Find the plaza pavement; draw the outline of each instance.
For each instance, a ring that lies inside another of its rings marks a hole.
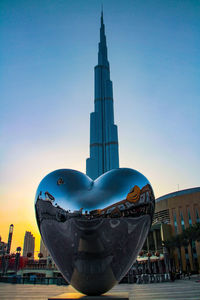
[[[129,296],[130,300],[167,300],[171,299],[194,300],[200,300],[200,280],[196,277],[189,280],[178,280],[174,282],[159,283],[145,284],[121,284],[114,287],[110,292],[129,292]],[[3,300],[48,300],[48,297],[52,297],[61,294],[69,292],[75,292],[75,290],[70,286],[43,285],[21,284],[14,284],[0,283],[0,299]]]

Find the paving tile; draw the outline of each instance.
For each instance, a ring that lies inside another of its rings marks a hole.
[[[196,282],[195,280],[178,280],[174,282],[145,284],[121,284],[114,287],[110,292],[117,293],[129,292],[129,299],[132,300],[173,300],[177,299],[188,300],[200,300],[200,282]],[[65,293],[72,293],[76,291],[70,286],[43,285],[17,284],[12,284],[0,283],[0,300],[46,300],[50,297],[56,296]]]

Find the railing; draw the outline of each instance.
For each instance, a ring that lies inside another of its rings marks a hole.
[[[36,265],[32,264],[34,265],[26,265],[26,266],[22,268],[18,267],[18,271],[21,270],[48,270],[52,271],[52,270],[54,271],[59,270],[54,266],[40,265]],[[8,266],[8,268],[6,268],[6,272],[12,271],[16,271],[16,267],[14,266]],[[2,268],[0,268],[0,274],[3,273]]]
[[[27,265],[21,270],[51,270],[51,271],[53,270],[57,270],[56,267],[52,266],[40,265]]]
[[[127,283],[135,283],[139,284],[144,283],[154,283],[165,282],[170,281],[170,275],[168,274],[140,274],[142,275],[127,274],[120,282],[120,284]]]
[[[64,278],[60,277],[56,278],[52,277],[35,277],[31,276],[29,277],[11,276],[7,277],[3,276],[5,277],[0,277],[0,282],[6,283],[19,284],[42,284],[47,285],[51,284],[62,285],[68,285]]]

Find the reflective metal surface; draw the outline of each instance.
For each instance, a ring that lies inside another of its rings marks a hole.
[[[63,275],[70,284],[79,291],[88,295],[98,295],[106,292],[110,289],[119,281],[123,278],[135,260],[149,232],[154,211],[155,201],[153,191],[149,182],[142,174],[132,169],[124,168],[112,170],[102,175],[94,181],[84,174],[75,170],[65,169],[57,170],[47,175],[41,182],[36,193],[35,204],[37,221],[42,238],[52,257],[57,266]]]

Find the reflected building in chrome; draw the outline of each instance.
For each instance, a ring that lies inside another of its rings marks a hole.
[[[57,170],[47,175],[41,182],[37,190],[35,200],[36,217],[41,236],[53,260],[60,271],[69,283],[80,292],[89,295],[98,295],[106,292],[122,279],[137,257],[138,254],[145,241],[150,228],[155,206],[155,200],[152,188],[147,178],[137,171],[127,168],[118,168],[107,172],[94,181],[84,174],[75,170],[65,169]]]
[[[104,173],[112,169],[119,168],[118,138],[117,126],[114,123],[113,95],[113,91],[112,82],[110,79],[110,69],[108,60],[107,55],[107,49],[105,31],[105,26],[103,20],[103,13],[102,11],[101,18],[100,39],[98,55],[98,64],[95,68],[94,108],[94,112],[90,113],[90,157],[86,161],[86,174],[94,180]]]

